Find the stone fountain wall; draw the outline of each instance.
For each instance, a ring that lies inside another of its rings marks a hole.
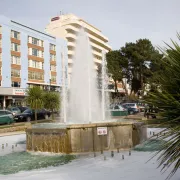
[[[57,128],[59,129],[43,129],[33,128],[35,129],[30,128],[26,130],[27,140],[27,150],[30,151],[55,152],[53,153],[74,153],[89,152],[106,150],[123,149],[128,149],[140,143],[146,139],[146,127],[142,123],[116,122],[109,123],[104,123],[88,124],[74,125],[70,125],[63,129]],[[107,135],[97,135],[97,127],[107,127]]]

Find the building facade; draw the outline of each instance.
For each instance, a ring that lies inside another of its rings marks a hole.
[[[48,33],[54,36],[65,39],[67,40],[68,52],[68,73],[69,77],[71,76],[73,61],[73,57],[76,44],[77,34],[82,27],[85,29],[88,35],[92,49],[92,53],[94,58],[94,61],[97,65],[102,63],[103,51],[106,53],[111,50],[111,48],[108,44],[108,38],[103,35],[101,31],[84,20],[72,14],[65,14],[67,15],[63,15],[52,18],[50,22],[47,26],[45,30]]]
[[[37,85],[45,89],[49,88],[58,90],[62,84],[62,59],[67,59],[67,44],[65,40],[58,38],[52,36],[21,24],[1,15],[0,17],[0,106],[6,107],[12,103],[17,104],[25,97],[26,93],[26,88],[31,86]]]

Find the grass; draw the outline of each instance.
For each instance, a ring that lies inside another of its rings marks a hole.
[[[26,152],[13,152],[15,153],[8,154],[4,156],[0,156],[0,174],[4,174],[3,175],[18,173],[20,171],[27,171],[35,169],[46,168],[50,166],[54,166],[53,167],[66,164],[70,162],[75,159],[75,156],[71,155],[48,155],[50,156],[44,155],[34,155],[30,153]]]
[[[148,140],[144,142],[141,144],[135,146],[133,150],[138,151],[149,152],[156,151],[160,150],[162,145],[165,141],[163,140],[153,139],[149,139],[151,140]]]

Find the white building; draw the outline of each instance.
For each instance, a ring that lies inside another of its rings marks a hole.
[[[108,38],[104,36],[100,30],[95,27],[84,20],[72,14],[65,14],[67,15],[62,15],[52,18],[50,22],[47,26],[45,30],[48,33],[56,37],[63,38],[67,40],[68,50],[68,73],[70,77],[70,75],[72,71],[72,67],[74,51],[76,45],[75,42],[77,37],[77,33],[81,27],[85,28],[85,29],[88,34],[91,46],[92,46],[92,51],[94,58],[94,62],[97,64],[101,63],[102,59],[102,53],[103,51],[107,52],[111,50],[111,47],[107,44],[108,42]]]

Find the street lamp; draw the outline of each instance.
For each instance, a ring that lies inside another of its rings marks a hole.
[[[49,76],[50,77],[49,80],[49,92],[51,89],[51,70]]]
[[[51,79],[49,79],[49,91],[51,91]]]

